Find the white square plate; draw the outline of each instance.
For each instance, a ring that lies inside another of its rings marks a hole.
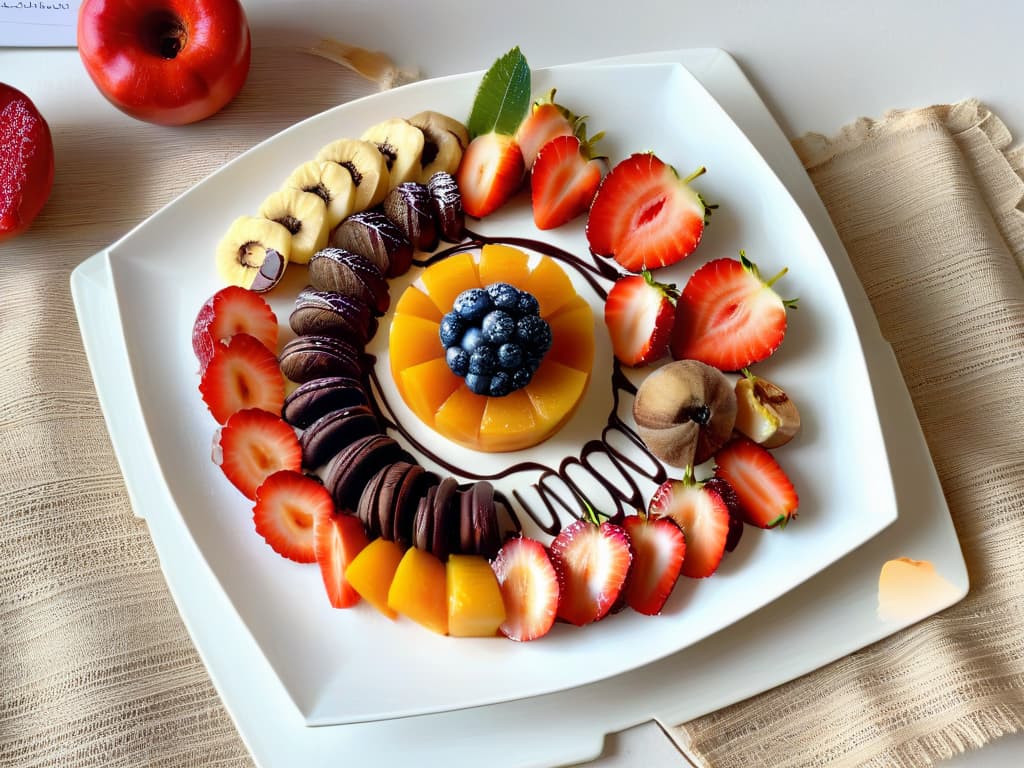
[[[159,470],[143,482],[163,485],[215,579],[308,724],[352,723],[484,705],[576,687],[639,667],[683,649],[768,604],[877,534],[896,519],[896,506],[884,441],[857,331],[832,265],[799,207],[765,161],[711,95],[678,63],[562,67],[534,72],[534,94],[556,87],[568,105],[589,115],[591,128],[608,132],[604,149],[615,162],[631,152],[651,149],[684,172],[701,164],[710,170],[695,186],[718,207],[700,248],[690,259],[662,275],[679,283],[707,259],[745,251],[769,275],[788,265],[781,292],[802,297],[781,350],[757,369],[784,386],[803,410],[804,433],[777,453],[801,494],[800,518],[783,531],[750,530],[713,579],[680,583],[662,616],[652,619],[626,611],[583,630],[559,624],[543,641],[519,645],[498,640],[455,640],[435,636],[407,622],[390,623],[365,605],[349,611],[332,611],[324,598],[317,568],[282,561],[252,531],[249,507],[209,460],[214,423],[199,398],[189,335],[196,310],[218,286],[211,257],[216,243],[235,216],[253,212],[289,173],[331,140],[358,135],[373,122],[430,108],[465,118],[481,75],[477,73],[421,83],[344,105],[301,123],[239,157],[141,225],[109,250],[110,267],[130,369],[130,384],[141,407],[143,430],[128,439],[150,442]],[[585,404],[562,432],[539,449],[551,461],[577,454],[582,441],[597,436],[610,404],[610,352],[602,342]],[[527,203],[521,199],[474,228],[486,234],[538,238],[586,256],[582,220],[542,237],[533,226]],[[283,323],[293,296],[279,290],[271,301]],[[126,472],[135,500],[146,491]],[[488,467],[516,458],[487,456]],[[445,446],[457,460],[468,458],[460,449]],[[601,304],[591,292],[597,319]]]
[[[374,766],[406,766],[413,750],[424,763],[462,768],[484,764],[507,768],[575,763],[600,755],[605,734],[653,719],[674,725],[782,683],[887,636],[961,599],[968,590],[967,573],[944,498],[898,368],[820,200],[778,126],[734,61],[724,51],[704,49],[629,56],[628,61],[684,63],[714,94],[770,162],[814,225],[845,288],[864,346],[894,474],[900,518],[878,536],[801,586],[722,632],[636,671],[546,696],[433,715],[310,729],[211,571],[164,484],[151,479],[160,474],[152,444],[136,437],[145,432],[114,297],[108,251],[85,261],[72,275],[72,291],[97,391],[135,511],[145,513],[170,588],[211,677],[257,763],[265,768],[328,767],[342,759],[371,761]],[[901,555],[928,561],[956,590],[938,600],[923,596],[920,610],[895,618],[878,614],[878,573],[884,561]]]

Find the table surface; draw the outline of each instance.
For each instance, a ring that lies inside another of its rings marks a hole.
[[[1018,142],[1024,134],[1024,101],[1011,74],[1020,68],[1014,36],[1024,25],[1024,4],[997,0],[980,12],[976,3],[909,0],[896,4],[872,0],[840,5],[803,0],[697,2],[693,0],[632,0],[627,4],[603,0],[573,1],[520,0],[516,4],[446,0],[416,3],[393,0],[307,0],[297,14],[295,0],[244,0],[256,46],[309,44],[324,36],[387,52],[403,67],[417,67],[428,77],[486,68],[497,53],[519,44],[534,67],[637,52],[692,47],[714,47],[728,50],[739,63],[787,135],[793,137],[811,130],[829,134],[860,116],[879,117],[889,110],[978,98],[1003,119]],[[21,88],[42,104],[82,76],[77,58],[50,51],[0,48],[0,80]],[[606,754],[593,765],[608,768],[621,765],[680,766],[678,752],[654,725],[636,727],[608,740]],[[1017,735],[945,764],[958,768],[1007,768],[1018,765],[1024,749],[1024,735]],[[113,109],[97,99],[95,110]]]

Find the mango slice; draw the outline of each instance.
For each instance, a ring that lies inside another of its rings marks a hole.
[[[471,253],[463,252],[451,256],[433,265],[424,271],[420,278],[428,295],[442,314],[450,311],[455,298],[464,290],[476,287],[481,287],[475,259]]]
[[[388,595],[392,582],[403,556],[402,548],[395,542],[379,538],[372,541],[360,551],[345,570],[345,577],[352,588],[365,600],[390,619],[396,619],[395,610],[388,606]]]
[[[528,256],[525,252],[513,247],[497,244],[487,244],[482,247],[478,269],[480,282],[484,286],[499,282],[509,283],[518,287],[524,285],[527,281],[530,273]]]
[[[448,607],[445,564],[431,553],[414,547],[406,551],[399,564],[390,585],[387,597],[388,607],[430,630],[443,635],[448,633]]]
[[[495,636],[506,615],[501,590],[494,572],[489,562],[479,555],[464,555],[454,554],[449,556],[447,563],[447,591],[448,631],[450,635],[458,637],[486,637]]]

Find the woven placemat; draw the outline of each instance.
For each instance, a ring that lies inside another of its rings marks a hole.
[[[58,160],[57,186],[44,214],[29,233],[0,247],[0,597],[0,766],[112,767],[249,765],[253,764],[209,680],[168,593],[145,523],[134,517],[113,455],[79,336],[68,282],[71,269],[239,152],[305,117],[375,89],[331,64],[296,52],[257,49],[247,89],[225,112],[186,130],[145,126],[108,109],[102,122],[83,124],[72,115],[51,122]],[[1020,223],[1009,213],[993,221],[988,182],[963,158],[917,187],[910,179],[926,156],[889,154],[883,168],[906,197],[944,201],[925,211],[959,233],[973,245],[949,251],[952,240],[929,229],[894,255],[884,240],[909,228],[904,211],[850,193],[877,172],[866,155],[860,175],[843,171],[842,157],[879,135],[904,133],[893,120],[885,132],[866,126],[834,158],[809,163],[897,353],[930,363],[907,371],[971,565],[974,591],[956,610],[796,683],[687,726],[693,745],[716,765],[820,764],[819,745],[849,743],[863,761],[898,754],[937,754],[1017,728],[1021,721],[1021,588],[1015,548],[1020,542],[1020,453],[1012,439],[1020,426],[1019,384],[1013,409],[1006,394],[1021,377],[1021,275],[1007,268],[1009,233],[1015,226],[1020,256]],[[936,110],[930,123],[937,144],[945,137],[951,159],[962,158],[965,131],[946,128],[951,111]],[[968,306],[920,315],[906,301],[929,302],[939,287]],[[842,215],[846,207],[874,206],[859,219]],[[990,118],[977,131],[987,139],[999,123]],[[786,720],[766,745],[763,734]],[[908,118],[907,131],[922,131]]]
[[[831,216],[875,310],[883,335],[892,344],[916,409],[958,533],[972,586],[966,599],[941,614],[799,680],[687,724],[681,734],[699,758],[716,767],[841,765],[920,766],[930,764],[1024,727],[1024,476],[1024,183],[1024,149],[1011,149],[1011,137],[1004,124],[976,101],[895,114],[879,122],[860,120],[834,138],[807,136],[794,144]]]

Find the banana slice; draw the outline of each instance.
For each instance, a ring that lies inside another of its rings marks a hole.
[[[268,290],[280,280],[291,254],[292,236],[285,226],[265,218],[243,216],[236,219],[218,245],[216,253],[216,266],[221,279],[227,284],[260,291]]]
[[[344,168],[334,163],[313,160],[300,165],[286,180],[281,191],[291,190],[314,194],[324,202],[326,207],[325,219],[328,232],[355,210],[356,190],[352,175]]]
[[[393,118],[370,127],[361,138],[374,144],[385,159],[390,174],[389,189],[407,181],[415,181],[419,178],[425,139],[423,131],[403,119]]]
[[[340,139],[321,148],[316,157],[316,162],[327,162],[341,167],[349,176],[354,188],[354,193],[351,212],[356,213],[378,205],[383,199],[389,188],[389,173],[386,160],[373,143],[352,139]]]
[[[259,215],[284,226],[291,235],[290,262],[300,264],[307,264],[315,253],[326,246],[330,230],[327,219],[327,206],[323,199],[316,194],[295,189],[285,189],[274,193],[264,200],[259,210]]]
[[[461,122],[441,113],[428,110],[411,117],[407,122],[423,131],[425,141],[421,158],[418,182],[425,185],[435,173],[443,171],[454,176],[461,161],[463,152],[469,141],[468,129]]]

